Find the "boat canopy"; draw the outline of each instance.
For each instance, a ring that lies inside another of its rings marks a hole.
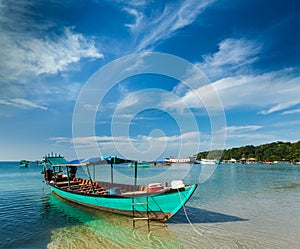
[[[72,160],[68,162],[66,163],[68,164],[80,164],[81,163],[83,159],[74,159],[76,160]]]
[[[55,154],[56,155],[50,154],[49,155],[44,157],[45,158],[44,162],[49,165],[54,167],[61,166],[73,167],[78,166],[91,166],[107,164],[117,164],[129,162],[133,162],[133,160],[123,159],[119,158],[116,156],[109,156],[93,157],[78,159],[74,159],[70,161],[68,161],[63,157],[59,155]]]
[[[51,165],[60,165],[67,164],[68,162],[67,160],[62,157],[46,157],[45,160],[45,162],[50,164]]]
[[[91,157],[93,158],[78,159],[72,160],[65,163],[65,166],[90,166],[100,164],[98,165],[103,164],[103,161],[106,161],[104,160],[100,157]]]
[[[93,164],[93,163],[97,164],[97,162],[100,162],[104,160],[100,157],[93,157],[91,158],[87,158],[82,160],[81,163],[86,163]]]

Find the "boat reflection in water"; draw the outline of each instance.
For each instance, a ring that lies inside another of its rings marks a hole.
[[[55,195],[50,195],[47,209],[47,212],[52,212],[51,217],[64,222],[59,228],[52,230],[52,234],[49,242],[47,248],[131,248],[135,247],[144,248],[182,248],[181,242],[176,237],[163,223],[157,223],[151,226],[151,235],[150,237],[145,223],[140,222],[134,231],[132,228],[132,219],[128,217],[93,209],[64,200]],[[59,218],[63,216],[63,220]]]

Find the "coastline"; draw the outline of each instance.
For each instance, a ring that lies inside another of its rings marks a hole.
[[[48,187],[43,184],[39,166],[34,166],[20,170],[18,163],[0,163],[0,186],[5,189],[0,195],[4,205],[0,210],[0,248],[88,248],[91,243],[99,248],[121,248],[130,248],[138,245],[142,248],[195,248],[231,248],[239,246],[245,248],[300,248],[300,242],[298,236],[300,232],[300,212],[299,208],[300,196],[300,167],[293,165],[274,166],[262,165],[218,165],[210,178],[200,184],[194,195],[182,210],[164,225],[151,224],[152,233],[148,234],[146,224],[142,222],[137,223],[137,230],[132,230],[132,220],[126,217],[115,215],[86,208],[63,201],[50,193]],[[184,183],[198,182],[203,170],[207,166],[195,165],[189,168],[184,165],[177,165],[172,172],[173,176],[181,177],[184,170],[190,170],[184,179]],[[169,168],[159,167],[153,167],[146,169],[140,170],[141,181],[149,181],[146,177],[150,172],[158,178],[162,178]],[[127,167],[116,167],[119,176],[115,179],[121,180],[123,175],[132,171]],[[107,178],[105,170],[102,177]],[[19,198],[12,198],[17,193]]]

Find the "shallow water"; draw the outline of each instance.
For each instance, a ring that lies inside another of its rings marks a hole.
[[[41,167],[32,164],[27,168],[19,168],[18,163],[10,163],[1,162],[0,170],[0,248],[176,248],[300,248],[300,240],[297,236],[300,232],[300,167],[288,165],[281,166],[249,165],[220,165],[216,167],[196,165],[192,166],[180,165],[171,168],[163,167],[153,167],[138,170],[138,183],[145,183],[177,179],[185,176],[184,183],[199,183],[199,186],[185,208],[171,219],[165,225],[151,222],[151,233],[147,232],[147,226],[144,221],[138,221],[136,230],[132,230],[132,222],[130,218],[106,213],[66,202],[51,194],[48,187],[42,182]],[[119,165],[115,166],[114,177],[115,182],[132,182],[133,169]],[[110,167],[102,166],[96,173],[97,180],[110,180]]]

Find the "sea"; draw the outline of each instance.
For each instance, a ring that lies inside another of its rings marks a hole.
[[[31,163],[27,168],[20,168],[18,162],[0,162],[0,249],[6,249],[81,248],[207,248],[300,248],[300,167],[295,165],[262,165],[258,164],[248,165],[229,164],[211,165],[175,165],[171,167],[154,167],[138,169],[138,184],[169,181],[173,179],[183,180],[185,184],[197,183],[198,187],[191,199],[177,214],[164,224],[155,222],[150,223],[151,232],[148,232],[146,221],[138,221],[134,230],[131,218],[108,213],[77,205],[61,199],[51,193],[49,187],[43,182],[42,167]],[[133,183],[134,169],[130,168],[125,165],[115,165],[113,171],[113,182]],[[111,181],[111,166],[99,166],[93,174],[100,180]],[[78,175],[83,177],[86,173],[79,168]]]

